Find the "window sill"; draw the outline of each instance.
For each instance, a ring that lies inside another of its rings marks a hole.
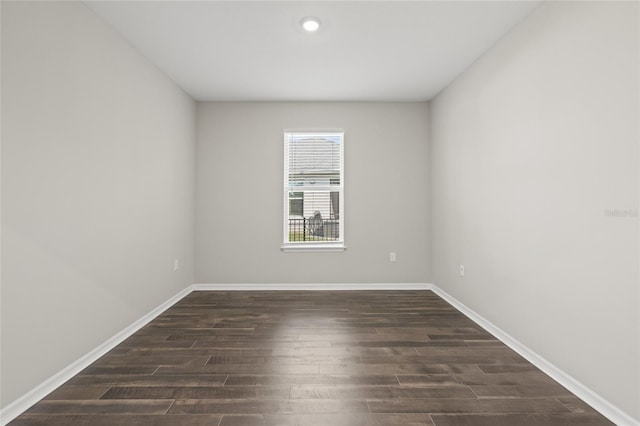
[[[282,252],[341,252],[347,250],[343,243],[339,243],[337,244],[286,244],[281,247]]]

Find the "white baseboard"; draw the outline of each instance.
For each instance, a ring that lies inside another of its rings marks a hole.
[[[640,426],[640,422],[636,420],[586,386],[581,383],[532,350],[486,319],[432,283],[428,288],[498,339],[552,378],[560,384],[618,426]]]
[[[634,419],[581,383],[570,376],[468,307],[432,283],[356,283],[348,284],[324,283],[326,284],[193,284],[166,301],[132,324],[112,337],[96,348],[40,384],[24,395],[0,410],[0,425],[5,425],[102,356],[111,350],[170,307],[193,291],[231,291],[320,290],[431,290],[508,346],[613,422],[619,426],[640,426],[640,422]]]
[[[0,411],[0,424],[4,426],[84,369],[115,347],[187,295],[192,291],[191,286],[183,290],[101,344],[97,347],[46,380],[16,400],[9,404]]]
[[[298,290],[315,291],[340,290],[426,290],[430,289],[430,285],[426,283],[320,283],[298,284],[276,284],[272,283],[254,284],[243,283],[241,284],[195,284],[191,286],[193,291],[265,291]]]

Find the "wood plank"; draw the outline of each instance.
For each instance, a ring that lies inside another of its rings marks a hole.
[[[223,417],[219,415],[141,415],[127,415],[123,414],[117,415],[108,414],[80,415],[30,415],[26,414],[19,417],[10,423],[11,426],[213,426],[218,425]]]
[[[308,385],[293,385],[291,388],[291,399],[365,399],[369,400],[374,399],[388,399],[392,398],[403,399],[451,398],[468,398],[477,399],[476,395],[466,386],[442,386],[420,387],[380,386]]]
[[[88,386],[111,387],[133,386],[162,387],[189,386],[222,386],[225,382],[228,376],[226,374],[196,375],[186,375],[182,374],[168,375],[157,374],[155,375],[117,375],[113,375],[77,376],[68,381],[65,386]]]
[[[489,413],[493,414],[500,413],[566,413],[570,411],[556,399],[534,398],[527,399],[523,398],[516,399],[512,398],[506,399],[466,399],[408,399],[378,400],[368,401],[371,413],[427,413],[431,414],[444,413]]]
[[[395,385],[399,384],[396,375],[297,375],[230,375],[224,385],[231,386],[254,386],[277,385],[367,385],[371,386],[386,385]]]
[[[173,400],[125,400],[121,401],[99,400],[81,400],[55,401],[43,400],[32,407],[26,412],[30,414],[64,415],[85,414],[110,414],[129,415],[146,414],[161,415],[166,413],[173,403]]]
[[[287,385],[279,386],[196,386],[174,387],[143,387],[137,386],[115,387],[111,388],[102,395],[100,399],[134,399],[138,400],[143,399],[254,399],[258,398],[269,399],[285,399],[289,397],[291,391],[291,387]]]
[[[170,407],[169,414],[276,414],[320,414],[343,413],[369,413],[366,401],[336,400],[267,400],[263,399],[239,400],[208,400],[198,399],[196,400],[178,400]]]
[[[527,414],[501,414],[445,415],[432,415],[433,420],[437,426],[512,426],[516,425],[521,426],[595,426],[612,425],[607,419],[599,415],[589,414],[590,415],[544,414]]]

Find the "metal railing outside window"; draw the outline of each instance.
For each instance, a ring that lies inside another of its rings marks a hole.
[[[339,241],[339,221],[336,219],[321,220],[319,221],[312,218],[289,219],[288,224],[289,242],[329,241]]]

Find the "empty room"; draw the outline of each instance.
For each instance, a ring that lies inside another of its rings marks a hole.
[[[605,425],[640,426],[640,287],[639,283],[640,3],[636,1],[28,1],[1,1],[1,116],[0,425],[332,425],[407,425],[460,426]]]

